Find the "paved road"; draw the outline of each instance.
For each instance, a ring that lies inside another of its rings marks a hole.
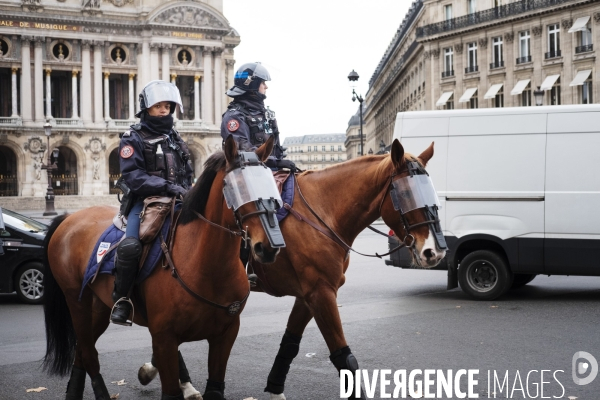
[[[591,399],[600,399],[600,377],[587,386],[576,386],[571,377],[571,359],[576,351],[587,351],[600,360],[600,335],[597,330],[600,313],[600,278],[580,277],[538,277],[529,285],[494,302],[474,302],[458,289],[446,291],[445,271],[402,270],[386,266],[383,261],[353,255],[346,285],[341,289],[338,301],[347,339],[362,368],[372,373],[375,369],[405,370],[426,369],[451,369],[454,373],[461,369],[479,369],[475,391],[482,398],[488,398],[488,371],[503,380],[507,371],[513,399],[535,398],[543,379],[545,397]],[[14,295],[1,295],[0,300],[0,399],[62,399],[67,380],[47,376],[38,369],[45,350],[42,307],[19,305]],[[242,316],[242,327],[230,359],[226,384],[226,395],[229,400],[241,400],[252,397],[267,400],[263,388],[293,302],[292,298],[272,298],[263,294],[253,294]],[[160,387],[158,380],[145,387],[136,382],[137,368],[151,356],[151,339],[145,328],[111,326],[98,343],[102,372],[107,383],[125,379],[126,386],[109,385],[110,393],[120,393],[119,399],[160,399]],[[286,387],[287,398],[325,400],[339,398],[339,382],[336,371],[328,359],[329,352],[315,324],[311,322],[304,336],[299,355],[292,366]],[[207,343],[186,343],[181,347],[196,386],[203,389],[206,377]],[[384,251],[386,240],[367,230],[357,239],[356,246],[361,251]],[[39,393],[25,393],[26,389],[42,386],[49,389]],[[89,378],[84,399],[93,399]],[[506,398],[506,386],[501,393],[497,387],[498,398]],[[542,378],[540,370],[550,370]],[[460,387],[466,389],[465,378]],[[378,389],[374,398],[380,398]]]

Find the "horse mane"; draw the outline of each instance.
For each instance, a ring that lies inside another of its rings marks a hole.
[[[225,168],[226,164],[225,154],[221,151],[211,155],[204,164],[204,170],[192,189],[185,195],[179,222],[184,225],[193,221],[198,218],[194,211],[203,215],[207,204],[211,188],[217,173]]]

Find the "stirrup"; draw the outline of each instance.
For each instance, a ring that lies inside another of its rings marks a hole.
[[[114,323],[115,324],[125,326],[132,326],[134,317],[134,306],[132,302],[129,298],[125,297],[122,297],[116,301],[111,310],[111,312],[109,318],[110,323]],[[116,322],[112,320],[112,316],[115,309],[117,305],[118,304],[123,301],[128,302],[131,306],[131,319],[124,322]]]

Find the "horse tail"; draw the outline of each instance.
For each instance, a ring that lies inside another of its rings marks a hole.
[[[67,218],[68,214],[63,214],[53,219],[45,238],[44,243],[45,252],[44,289],[44,308],[46,339],[46,353],[43,360],[42,366],[45,371],[52,375],[57,375],[64,376],[71,370],[75,355],[76,336],[68,306],[64,294],[55,279],[49,265],[48,252],[48,246],[51,238],[61,223]]]

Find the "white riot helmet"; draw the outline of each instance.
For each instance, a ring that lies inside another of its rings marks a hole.
[[[170,113],[173,114],[175,110],[176,105],[179,105],[180,110],[183,114],[183,106],[179,90],[175,84],[161,80],[153,80],[146,85],[139,95],[140,111],[134,115],[139,118],[143,111],[160,102],[170,102],[171,106]]]

